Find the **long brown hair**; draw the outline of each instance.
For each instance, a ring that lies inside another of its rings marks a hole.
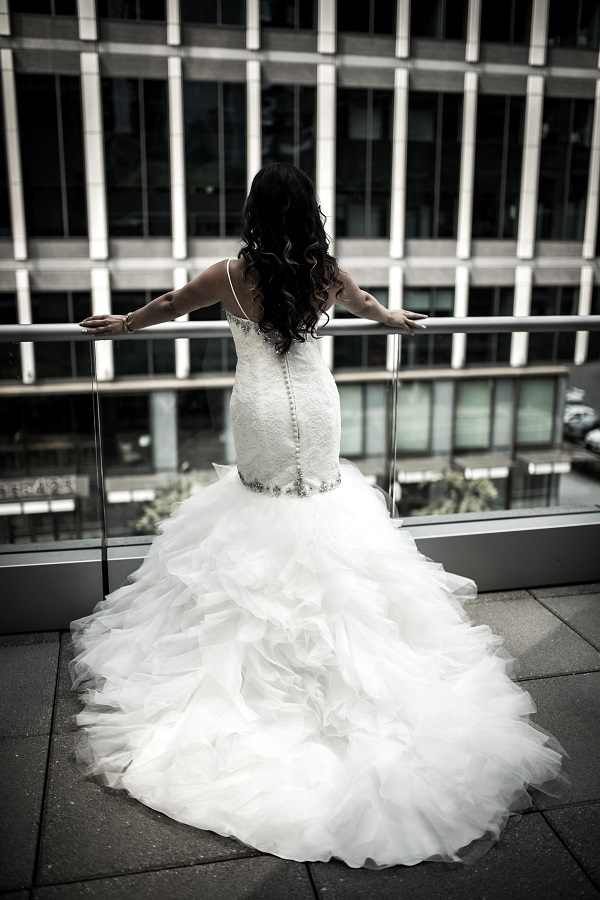
[[[329,241],[324,229],[325,217],[318,204],[313,183],[303,171],[288,163],[273,162],[266,165],[256,174],[242,212],[243,223],[241,233],[242,247],[238,254],[245,262],[241,275],[247,283],[254,286],[262,310],[258,328],[265,333],[277,333],[276,349],[280,352],[286,353],[295,341],[305,341],[307,334],[316,337],[316,327],[320,316],[325,310],[330,289],[336,287],[336,298],[343,288],[336,259],[329,254]]]

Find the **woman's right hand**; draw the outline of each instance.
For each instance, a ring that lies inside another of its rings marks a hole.
[[[412,329],[426,329],[426,325],[418,320],[429,318],[426,314],[418,313],[401,309],[399,310],[388,310],[388,315],[386,318],[385,324],[390,327],[399,327],[409,334],[413,335],[416,332]]]

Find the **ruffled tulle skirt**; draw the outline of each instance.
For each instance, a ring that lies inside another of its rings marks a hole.
[[[535,709],[531,696],[509,678],[511,659],[487,625],[472,626],[462,606],[476,594],[474,582],[450,573],[418,552],[412,536],[390,520],[385,504],[353,465],[342,462],[341,487],[309,498],[265,496],[243,487],[234,467],[220,469],[220,480],[182,502],[161,528],[140,568],[87,616],[70,623],[76,655],[70,665],[71,678],[85,705],[75,718],[79,728],[75,754],[82,769],[180,822],[235,838],[250,846],[294,861],[342,859],[350,866],[374,868],[425,861],[471,861],[497,839],[509,815],[531,804],[526,786],[540,787],[560,773],[562,747],[529,718]]]

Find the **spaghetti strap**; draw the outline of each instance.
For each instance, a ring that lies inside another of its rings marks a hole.
[[[245,319],[251,321],[247,315],[244,311],[238,298],[235,292],[232,282],[229,269],[230,260],[228,257],[227,262],[227,274],[231,289],[234,297]]]

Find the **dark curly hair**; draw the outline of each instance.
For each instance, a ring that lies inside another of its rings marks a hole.
[[[340,280],[337,260],[328,254],[329,242],[324,229],[325,217],[318,204],[313,183],[303,171],[288,163],[273,162],[264,166],[255,176],[242,212],[241,238],[243,245],[237,256],[244,259],[242,278],[254,287],[261,311],[258,327],[265,333],[277,333],[276,349],[285,354],[295,341],[305,342],[307,334],[316,337],[316,327],[320,316],[325,310],[330,289],[336,287],[336,298],[341,293],[344,283]]]

